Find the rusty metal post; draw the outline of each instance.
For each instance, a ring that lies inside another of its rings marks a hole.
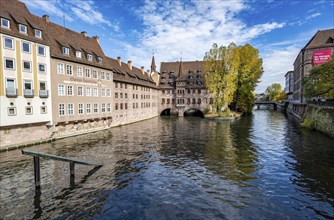
[[[34,171],[35,187],[37,189],[39,189],[41,184],[40,179],[40,160],[39,156],[34,156]]]
[[[75,175],[75,163],[74,162],[70,162],[70,175],[73,176]]]

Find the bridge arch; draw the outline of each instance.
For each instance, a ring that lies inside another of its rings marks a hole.
[[[192,116],[204,118],[204,114],[202,110],[198,108],[191,107],[187,109],[183,112],[183,116]]]

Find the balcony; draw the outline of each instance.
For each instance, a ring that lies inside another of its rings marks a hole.
[[[24,97],[27,98],[33,98],[34,96],[34,90],[32,89],[25,89],[23,90],[24,94]]]
[[[42,98],[48,98],[49,94],[48,96],[48,90],[39,90],[39,97]]]
[[[6,88],[6,96],[10,98],[16,98],[18,95],[18,90],[15,88]]]

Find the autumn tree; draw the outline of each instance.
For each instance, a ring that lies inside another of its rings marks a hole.
[[[325,63],[316,67],[312,68],[309,75],[303,78],[303,85],[304,89],[303,93],[306,98],[318,97],[322,97],[330,99],[334,99],[334,56],[333,54],[331,61]]]
[[[235,110],[243,112],[251,112],[254,106],[254,91],[263,73],[262,60],[259,56],[259,51],[255,48],[250,45],[251,44],[247,44],[243,46],[239,46],[239,50],[240,60],[237,73],[237,86],[236,91],[234,97],[233,105]]]
[[[227,47],[223,46],[217,47],[219,46],[215,43],[210,50],[210,51],[205,54],[204,61],[204,65],[205,73],[204,77],[205,83],[208,89],[214,96],[214,102],[213,104],[217,113],[227,109],[229,104],[232,102],[234,94],[236,90],[236,82],[237,72],[239,64],[239,51],[236,45],[232,43]]]
[[[278,83],[273,83],[273,84],[267,87],[265,91],[265,93],[269,98],[270,101],[278,102],[286,100],[285,93],[280,84]]]
[[[263,71],[262,64],[262,59],[260,59],[258,50],[248,44],[244,46],[237,46],[232,42],[228,47],[220,46],[219,48],[217,44],[214,43],[210,51],[206,53],[204,59],[205,63],[204,65],[205,73],[204,77],[206,85],[210,92],[214,94],[214,105],[217,111],[221,111],[221,109],[227,109],[229,105],[233,106],[235,110],[246,112],[250,112],[254,105],[254,91],[261,76]]]

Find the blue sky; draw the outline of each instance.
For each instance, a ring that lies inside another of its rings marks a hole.
[[[179,61],[181,56],[183,61],[198,60],[203,60],[205,52],[209,50],[214,42],[220,45],[227,45],[231,42],[241,45],[248,43],[259,49],[261,58],[263,58],[264,73],[255,92],[263,92],[267,86],[277,82],[284,86],[284,76],[286,72],[293,69],[293,63],[299,51],[318,30],[330,29],[334,28],[334,0],[328,0],[189,0],[185,1],[173,0],[156,1],[142,0],[21,0],[26,4],[31,12],[39,16],[48,14],[52,22],[57,23],[78,32],[87,31],[89,36],[99,36],[101,45],[106,55],[115,58],[121,56],[124,62],[131,60],[136,67],[144,66],[148,70],[151,62],[152,52],[154,52],[158,69],[161,62]]]

